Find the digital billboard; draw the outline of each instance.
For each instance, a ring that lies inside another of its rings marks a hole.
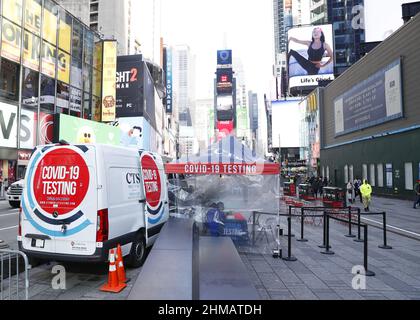
[[[217,53],[217,64],[220,66],[226,66],[224,65],[231,66],[232,64],[232,50],[218,50]]]
[[[231,94],[233,90],[233,72],[231,68],[227,68],[229,69],[217,69],[216,75],[217,77],[216,82],[216,86],[217,94]]]
[[[134,55],[132,56],[126,56],[118,57],[117,62],[116,92],[117,107],[116,111],[117,113],[117,117],[124,117],[143,116],[143,71],[142,67],[143,63],[141,55]]]
[[[376,125],[403,117],[402,91],[401,70],[401,60],[398,59],[386,67],[361,82],[345,93],[334,100],[335,120],[335,134],[338,136]]]
[[[233,99],[232,95],[218,95],[216,99],[216,103],[217,121],[232,121],[233,119]]]
[[[333,32],[332,25],[321,25],[319,26],[303,27],[293,28],[288,31],[288,66],[289,88],[294,88],[305,87],[312,88],[318,86],[319,80],[334,80],[334,57]]]
[[[301,147],[300,142],[300,132],[301,110],[299,104],[301,100],[299,99],[292,99],[288,100],[272,101],[272,144],[273,148],[294,148]]]
[[[114,126],[67,115],[63,114],[56,114],[54,119],[55,141],[64,140],[70,143],[76,144],[81,143],[81,144],[88,143],[97,143],[113,145],[120,145],[120,130]]]
[[[107,40],[103,42],[103,62],[102,97],[102,107],[101,105],[102,112],[101,121],[105,122],[114,121],[116,116],[116,82],[117,54],[117,42],[115,41]]]

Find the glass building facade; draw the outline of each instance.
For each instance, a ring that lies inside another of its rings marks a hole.
[[[354,12],[359,6],[363,6],[365,0],[328,0],[328,23],[333,24],[335,47],[335,74],[340,75],[347,69],[361,58],[360,48],[360,44],[365,41],[365,30],[361,27],[357,27],[357,21],[353,21],[356,19]]]
[[[9,184],[23,177],[26,165],[32,149],[37,145],[51,143],[53,138],[53,114],[62,113],[78,117],[99,121],[101,113],[102,47],[101,37],[51,0],[0,0],[0,24],[1,28],[0,57],[0,183]]]

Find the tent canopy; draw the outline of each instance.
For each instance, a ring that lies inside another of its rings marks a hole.
[[[245,145],[234,136],[228,136],[209,146],[206,152],[201,153],[197,156],[186,156],[165,165],[165,173],[192,174],[209,175],[213,174],[220,175],[277,175],[281,172],[279,164],[269,163],[262,158],[257,156]]]

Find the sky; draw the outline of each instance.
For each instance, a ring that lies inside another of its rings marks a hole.
[[[214,74],[216,70],[217,60],[217,50],[224,49],[233,49],[233,61],[239,57],[243,65],[245,74],[245,82],[248,89],[258,93],[261,99],[264,93],[270,95],[274,57],[274,41],[272,0],[162,0],[161,16],[162,20],[162,34],[165,44],[171,46],[182,44],[188,44],[192,52],[196,57],[196,98],[212,98]]]

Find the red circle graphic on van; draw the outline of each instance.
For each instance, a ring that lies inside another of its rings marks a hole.
[[[51,214],[63,215],[73,210],[79,206],[85,197],[87,193],[89,185],[89,171],[85,161],[82,156],[72,149],[66,148],[59,148],[45,154],[38,164],[33,179],[33,188],[36,201],[43,210]]]
[[[144,155],[141,159],[141,163],[142,173],[143,177],[147,203],[152,207],[156,207],[159,205],[161,196],[161,181],[159,171],[154,159],[149,155]]]

